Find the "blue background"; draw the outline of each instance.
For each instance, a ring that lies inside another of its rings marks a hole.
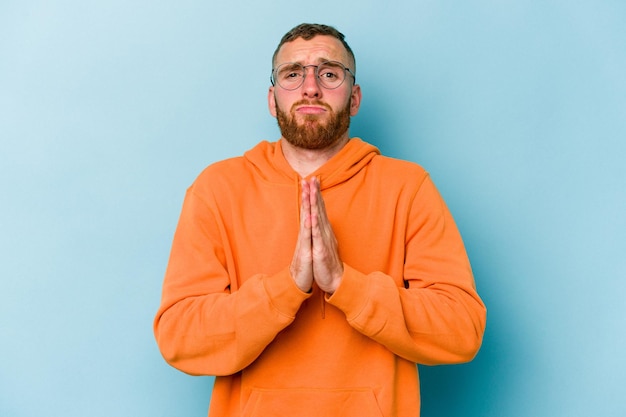
[[[357,79],[365,92],[361,112],[353,121],[352,132],[379,146],[384,153],[420,163],[429,170],[458,221],[474,267],[478,288],[490,311],[482,350],[472,364],[422,368],[423,416],[626,416],[626,290],[626,2],[620,0],[504,1],[336,1],[210,2],[197,0],[3,1],[0,11],[0,416],[206,416],[212,378],[187,376],[167,366],[158,353],[150,325],[159,303],[162,278],[185,189],[208,163],[241,153],[263,139],[275,140],[280,134],[266,104],[271,55],[282,34],[302,21],[329,23],[344,31],[357,56]]]

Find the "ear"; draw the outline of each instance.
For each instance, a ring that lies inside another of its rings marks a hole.
[[[276,101],[274,93],[274,86],[269,87],[268,96],[268,107],[270,114],[274,117],[278,116],[277,115],[276,106]]]
[[[350,112],[350,116],[356,116],[359,110],[361,102],[362,96],[360,85],[357,84],[352,87],[351,99]]]

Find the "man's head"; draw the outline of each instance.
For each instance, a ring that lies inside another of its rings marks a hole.
[[[357,114],[361,98],[360,87],[354,83],[354,55],[342,34],[332,27],[324,25],[303,24],[294,28],[283,37],[273,56],[272,81],[276,80],[278,68],[285,65],[290,68],[294,63],[298,70],[285,76],[299,78],[300,82],[294,83],[294,87],[278,82],[270,87],[268,98],[270,113],[277,118],[282,135],[292,145],[307,149],[324,149],[348,137],[350,117]],[[326,62],[339,63],[338,68],[347,68],[332,74],[319,74],[318,67]],[[328,82],[322,83],[320,77],[325,76],[327,81],[338,74],[344,81],[332,85]]]
[[[293,28],[283,36],[276,49],[272,57],[272,67],[275,68],[277,66],[276,59],[280,49],[285,43],[293,41],[299,38],[306,40],[310,40],[317,36],[330,36],[335,38],[340,41],[348,54],[350,60],[349,67],[355,74],[356,68],[356,61],[353,51],[345,40],[345,36],[335,28],[331,26],[320,24],[313,24],[303,23]]]

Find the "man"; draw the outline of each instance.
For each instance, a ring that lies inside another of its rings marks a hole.
[[[415,164],[383,157],[376,148],[348,134],[350,118],[358,113],[362,92],[355,79],[355,58],[343,35],[329,26],[303,24],[284,35],[273,57],[272,85],[268,93],[269,112],[277,118],[282,135],[276,143],[262,142],[242,156],[210,165],[187,191],[164,282],[162,302],[153,327],[162,354],[171,365],[191,375],[216,375],[209,413],[211,417],[234,416],[418,416],[420,400],[416,363],[431,364],[457,363],[471,360],[479,349],[485,325],[485,307],[476,292],[468,259],[454,221],[426,172]]]

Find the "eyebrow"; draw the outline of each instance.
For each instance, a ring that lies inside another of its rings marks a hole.
[[[350,66],[345,64],[340,60],[331,59],[320,57],[319,59],[318,57],[316,64],[319,64],[325,62],[339,62],[347,68],[350,68]],[[289,61],[281,64],[278,64],[276,67],[287,64],[298,64],[304,66],[305,66],[304,62],[302,61]]]
[[[290,71],[294,68],[296,68],[299,66],[301,67],[302,65],[295,62],[287,62],[283,64],[281,64],[276,68],[281,67],[282,67],[282,71],[280,72],[286,71]]]

